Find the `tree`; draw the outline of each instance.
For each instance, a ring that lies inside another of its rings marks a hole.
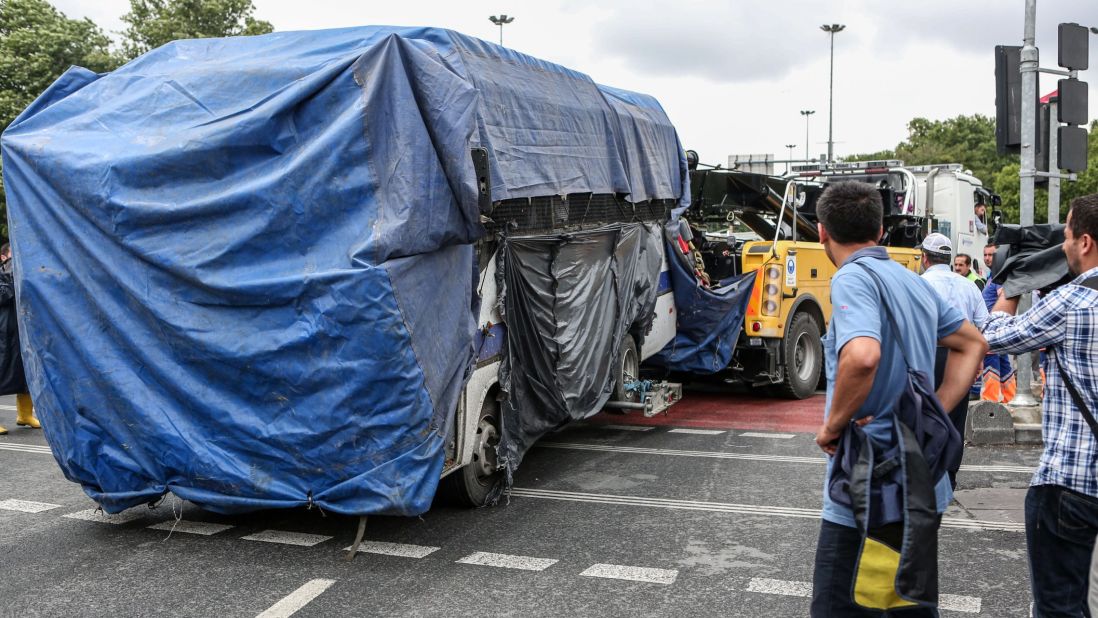
[[[132,59],[152,49],[178,39],[219,37],[266,34],[273,31],[273,26],[268,22],[253,18],[254,6],[251,0],[131,0],[131,11],[121,18],[129,26],[124,32],[123,50],[126,57]]]
[[[119,60],[110,50],[110,40],[98,26],[88,19],[77,20],[69,19],[44,0],[0,0],[0,131],[6,129],[16,116],[65,71],[72,65],[82,66],[97,72],[105,72],[117,67]],[[3,218],[2,235],[7,236],[6,201],[3,197],[0,181],[0,214]]]

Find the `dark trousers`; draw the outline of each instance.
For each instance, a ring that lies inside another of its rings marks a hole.
[[[891,616],[908,618],[938,617],[938,610],[923,608],[909,608],[884,612],[862,608],[854,603],[852,597],[855,567],[861,543],[861,536],[857,529],[822,521],[815,559],[812,600],[810,614],[812,618],[853,618]]]
[[[961,401],[953,409],[948,411],[948,416],[960,434],[962,439],[962,450],[963,446],[965,433],[965,427],[967,420],[969,402],[967,397],[963,397]],[[941,347],[936,348],[935,369],[935,388],[939,388],[944,380],[944,373],[949,349]],[[954,489],[956,488],[956,471],[950,470],[949,475],[951,484]]]
[[[1098,532],[1098,499],[1055,485],[1040,485],[1029,488],[1025,501],[1026,532],[1032,593],[1035,605],[1034,618],[1045,618],[1091,616],[1087,605],[1088,579],[1092,552]]]

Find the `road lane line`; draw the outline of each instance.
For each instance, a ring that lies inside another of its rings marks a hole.
[[[17,406],[10,405],[6,404],[0,404],[0,409],[7,410],[16,411],[18,410]]]
[[[821,513],[820,509],[727,503],[721,503],[641,497],[519,488],[512,488],[509,493],[513,497],[525,497],[565,501],[699,511],[812,519],[818,519]],[[1009,522],[999,522],[953,518],[943,518],[942,527],[947,528],[970,530],[1024,532],[1024,524]]]
[[[654,426],[628,425],[592,425],[593,427],[597,427],[607,429],[629,431],[644,432],[653,430]]]
[[[752,578],[746,590],[749,592],[754,592],[787,596],[804,597],[810,597],[812,592],[812,584],[809,582],[793,581],[789,581],[766,578]]]
[[[334,584],[336,580],[326,579],[312,579],[282,599],[260,614],[256,618],[287,618],[301,609]]]
[[[275,530],[265,530],[247,536],[241,537],[243,540],[273,543],[307,547],[311,547],[334,538],[330,536]]]
[[[980,613],[982,608],[982,601],[980,597],[975,597],[947,594],[939,594],[939,609],[968,613]]]
[[[440,549],[439,547],[435,547],[396,543],[373,541],[363,541],[358,548],[359,552],[369,553],[409,558],[421,559]],[[350,551],[351,547],[347,546],[343,551]]]
[[[800,597],[811,597],[812,591],[812,582],[789,581],[765,578],[752,578],[746,590],[752,592]],[[939,609],[944,610],[968,613],[980,613],[982,602],[980,598],[967,596],[947,594],[939,594]]]
[[[28,513],[40,513],[49,510],[59,508],[61,505],[13,499],[0,500],[0,510],[7,510]]]
[[[768,438],[771,439],[789,439],[794,438],[797,434],[787,433],[772,433],[750,432],[739,433],[738,435],[742,437]]]
[[[161,530],[166,531],[207,536],[211,536],[230,529],[234,527],[233,525],[221,524],[206,522],[192,521],[180,519],[180,520],[171,519],[167,521],[162,522],[148,526],[149,529]]]
[[[678,574],[677,570],[605,564],[595,564],[579,574],[583,576],[661,584],[668,585],[674,583]]]
[[[671,428],[668,433],[703,435],[720,435],[726,433],[725,430],[698,429],[688,428]]]
[[[116,514],[107,514],[102,509],[94,508],[67,514],[61,517],[106,524],[119,525],[143,518],[145,514],[141,511],[132,509]]]
[[[49,450],[49,447],[42,447],[35,445],[18,445],[18,443],[9,443],[0,443],[0,450],[11,451],[38,452],[45,454],[50,454],[54,451]]]
[[[542,558],[483,552],[476,552],[456,561],[458,563],[522,570],[537,571],[542,571],[559,561],[555,559]]]
[[[649,455],[691,457],[807,464],[826,465],[826,458],[822,456],[816,457],[753,454],[716,451],[707,451],[635,447],[615,445],[580,443],[570,443],[546,441],[534,445],[539,448],[554,448],[570,450],[581,450]],[[961,471],[972,472],[991,472],[1032,474],[1036,471],[1032,467],[1005,465],[961,465]]]

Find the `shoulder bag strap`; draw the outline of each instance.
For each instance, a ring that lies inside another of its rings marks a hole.
[[[897,340],[902,356],[909,370],[913,368],[906,351],[906,346],[900,330],[885,296],[884,290],[886,286],[877,273],[866,265],[857,260],[853,262],[863,269],[876,281],[880,298],[891,327]]]

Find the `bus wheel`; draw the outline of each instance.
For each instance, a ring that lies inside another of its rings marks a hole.
[[[639,393],[635,390],[626,390],[626,384],[638,380],[640,375],[640,363],[635,342],[630,334],[626,334],[622,342],[620,361],[614,373],[614,387],[612,400],[617,401],[635,403],[639,403]],[[616,408],[607,408],[607,411],[618,413],[626,413],[628,409]]]
[[[487,396],[483,404],[473,442],[472,461],[442,480],[448,485],[449,493],[462,505],[470,507],[480,507],[486,505],[490,496],[502,481],[503,473],[497,467],[498,458],[497,451],[500,442],[499,421],[499,404],[493,397]]]
[[[804,399],[814,394],[819,383],[823,361],[822,341],[819,327],[811,315],[806,312],[796,314],[790,324],[783,341],[785,380],[776,386],[778,394],[783,397],[793,399]]]

